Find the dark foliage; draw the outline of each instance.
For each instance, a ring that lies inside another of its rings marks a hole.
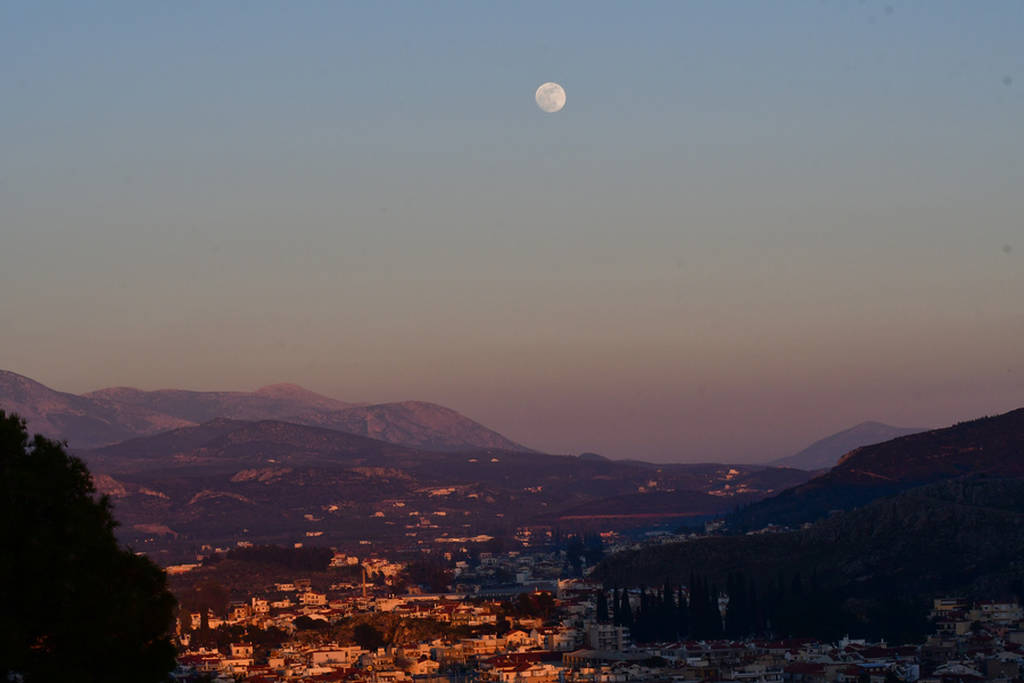
[[[227,651],[231,643],[245,642],[250,643],[263,651],[278,647],[290,639],[289,633],[275,627],[261,629],[254,626],[227,625],[214,629],[200,629],[191,633],[191,645],[197,647],[211,647]]]
[[[668,576],[674,585],[686,584],[689,591],[687,632],[694,637],[713,637],[719,620],[725,637],[762,633],[778,635],[835,637],[846,633],[901,642],[916,640],[929,629],[924,619],[928,599],[951,592],[971,597],[1013,597],[1024,583],[1024,480],[968,478],[929,485],[828,519],[798,532],[731,537],[713,537],[623,553],[607,559],[596,571],[596,576],[611,584]],[[651,614],[642,607],[658,603],[640,599],[640,614],[633,615],[637,640],[669,631],[650,626]],[[719,590],[730,597],[723,619],[714,619],[712,600]],[[616,622],[628,625],[629,611],[618,607]]]
[[[0,680],[19,673],[27,681],[162,681],[174,665],[175,651],[168,637],[174,621],[174,597],[167,591],[164,571],[148,560],[118,546],[113,534],[115,523],[106,497],[97,499],[90,474],[82,461],[67,454],[62,445],[39,436],[30,441],[23,420],[0,411],[0,572]]]
[[[192,587],[190,591],[181,596],[181,609],[183,616],[187,618],[188,613],[195,612],[201,613],[203,620],[207,618],[206,611],[211,612],[220,617],[226,616],[230,600],[230,595],[227,589],[215,581],[205,581]]]
[[[296,548],[273,545],[259,545],[248,547],[241,547],[230,550],[227,554],[227,559],[235,560],[244,563],[264,564],[277,566],[297,571],[310,572],[325,571],[329,565],[334,552],[329,548],[312,546]]]
[[[565,551],[567,562],[571,570],[571,576],[582,577],[584,564],[593,565],[600,561],[604,555],[603,544],[599,534],[571,534],[565,537],[557,530],[554,539],[554,547]]]
[[[683,590],[667,583],[660,591],[650,591],[645,587],[640,587],[636,609],[631,609],[621,602],[616,614],[616,624],[630,627],[632,640],[640,643],[683,639],[712,640],[724,638],[741,639],[752,637],[811,637],[832,640],[848,634],[874,639],[885,638],[895,642],[918,642],[931,628],[925,617],[927,603],[892,594],[884,600],[869,603],[860,613],[851,610],[842,590],[820,588],[815,579],[806,582],[799,573],[789,576],[784,574],[757,582],[741,573],[731,573],[723,590],[701,575],[691,575],[688,587],[689,598],[685,599]]]
[[[319,631],[326,630],[330,625],[328,622],[322,619],[314,619],[306,615],[302,615],[293,620],[293,624],[298,631]]]
[[[370,624],[362,623],[355,626],[353,630],[353,641],[362,648],[367,650],[374,651],[385,645],[385,639],[383,634],[377,628]]]
[[[435,555],[417,559],[409,564],[406,570],[407,581],[435,593],[447,591],[450,587],[453,575],[448,562],[441,556]]]
[[[607,623],[610,618],[609,616],[608,603],[606,594],[603,590],[598,593],[596,605],[596,617],[599,623]]]
[[[551,618],[555,608],[555,600],[551,593],[540,591],[542,592],[522,593],[503,604],[503,612],[519,617],[539,617],[545,620]]]

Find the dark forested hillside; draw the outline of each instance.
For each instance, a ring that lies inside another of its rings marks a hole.
[[[624,552],[609,557],[595,569],[595,576],[609,585],[658,585],[667,579],[674,583],[685,583],[694,572],[724,586],[731,572],[764,579],[801,574],[822,590],[839,591],[845,599],[877,600],[892,595],[936,595],[949,592],[991,596],[1006,594],[1024,578],[1024,479],[991,479],[980,476],[931,484],[845,513],[838,514],[798,531],[737,536],[712,537]]]
[[[829,472],[749,507],[730,517],[730,527],[737,530],[759,529],[771,524],[793,525],[820,518],[835,510],[849,509],[927,483],[975,474],[1003,477],[1024,476],[1024,408],[1000,415],[965,422],[946,428],[909,435],[851,451]]]

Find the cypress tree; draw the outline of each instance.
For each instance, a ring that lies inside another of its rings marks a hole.
[[[712,584],[709,594],[709,621],[710,637],[713,639],[720,639],[723,635],[723,626],[721,613],[719,607],[719,590],[716,584]]]
[[[749,583],[748,594],[748,604],[750,623],[749,625],[751,634],[754,635],[761,633],[764,629],[763,620],[758,599],[755,582],[752,578]]]
[[[705,581],[700,577],[694,577],[690,591],[691,633],[694,638],[699,639],[705,639],[709,637],[708,601]]]
[[[677,610],[677,630],[679,637],[685,639],[689,637],[691,628],[690,624],[691,620],[690,609],[681,586],[678,591]]]
[[[662,600],[659,612],[659,632],[661,640],[674,640],[678,633],[676,614],[676,608],[674,598],[674,592],[669,579],[666,577],[663,589]]]
[[[599,590],[597,598],[596,613],[596,617],[599,623],[606,623],[609,621],[608,602],[604,590]]]
[[[632,608],[629,599],[627,589],[623,589],[621,599],[621,615],[622,625],[631,628],[634,622],[634,617]]]

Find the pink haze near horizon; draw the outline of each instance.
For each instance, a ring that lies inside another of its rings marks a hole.
[[[864,420],[931,428],[1024,406],[1024,73],[1024,4],[943,2],[643,3],[564,2],[544,8],[528,4],[390,3],[151,5],[115,0],[101,11],[72,2],[8,3],[0,8],[0,208],[0,366],[74,393],[115,385],[222,390],[289,381],[347,401],[427,400],[441,403],[538,450],[666,461],[768,461]],[[538,111],[532,93],[546,80],[564,84],[569,101],[557,115]]]

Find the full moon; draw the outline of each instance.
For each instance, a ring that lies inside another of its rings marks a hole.
[[[561,85],[553,82],[547,82],[538,87],[535,94],[535,99],[537,104],[540,109],[548,113],[554,113],[560,111],[564,106],[566,102],[566,94]]]

